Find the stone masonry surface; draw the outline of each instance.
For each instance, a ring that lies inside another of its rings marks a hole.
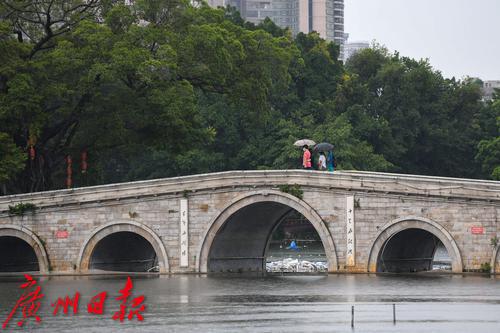
[[[266,197],[319,217],[319,225],[324,225],[323,231],[318,231],[324,243],[328,241],[332,243],[330,256],[337,261],[330,271],[348,271],[366,272],[375,270],[373,259],[379,250],[379,244],[395,232],[409,228],[423,228],[435,234],[452,253],[453,271],[478,270],[483,263],[490,263],[496,272],[500,272],[500,255],[491,243],[492,238],[500,236],[500,182],[423,176],[349,171],[331,173],[297,170],[278,170],[274,171],[235,171],[45,192],[0,197],[0,235],[21,237],[34,247],[43,273],[83,273],[87,271],[89,258],[96,243],[106,235],[120,231],[137,232],[152,244],[159,257],[161,271],[167,273],[206,272],[206,247],[213,239],[217,231],[214,226],[220,216],[240,202],[262,202]],[[346,268],[346,199],[349,195],[355,197],[356,266]],[[189,267],[180,268],[180,228],[179,203],[181,198],[187,198],[189,203]],[[9,215],[9,207],[21,203],[34,203],[38,208],[35,212],[19,216]],[[298,199],[280,191],[279,185],[299,185],[303,192],[303,199]],[[483,234],[472,234],[472,227],[482,227]],[[62,231],[67,231],[67,238],[56,236]]]

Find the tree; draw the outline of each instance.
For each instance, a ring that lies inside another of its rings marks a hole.
[[[57,37],[68,33],[80,22],[85,19],[94,17],[98,12],[99,4],[99,0],[63,0],[23,1],[3,0],[5,10],[3,18],[10,20],[13,27],[13,31],[17,36],[18,42],[23,42],[25,38],[32,45],[28,58],[32,58],[37,52],[53,48],[56,44]]]
[[[476,159],[481,162],[483,170],[490,177],[495,180],[500,180],[500,136],[490,140],[484,140],[479,143],[478,148],[478,154],[476,155]]]
[[[486,123],[489,125],[496,124],[496,126],[485,135],[481,136],[486,138],[480,141],[477,147],[477,154],[474,159],[480,164],[484,174],[495,180],[500,180],[500,98],[496,98],[485,107],[487,116],[490,116],[490,121]]]
[[[375,48],[361,51],[349,60],[346,67],[355,74],[351,81],[358,79],[362,82],[360,92],[364,87],[369,91],[362,98],[356,97],[363,102],[356,108],[349,108],[350,112],[357,111],[351,117],[357,130],[363,130],[366,134],[358,133],[375,147],[375,152],[382,155],[393,164],[396,171],[411,173],[463,177],[481,177],[480,168],[473,160],[480,137],[477,126],[483,109],[480,100],[480,92],[475,82],[448,80],[443,78],[440,72],[434,70],[427,61],[400,57],[397,53],[391,56],[385,49]],[[352,98],[344,98],[340,103],[352,102]]]
[[[237,113],[246,135],[266,121],[270,112],[269,95],[285,90],[287,86],[291,41],[285,38],[275,38],[261,30],[247,30],[224,19],[223,12],[203,6],[196,8],[183,1],[161,2],[138,2],[135,7],[112,4],[102,11],[106,16],[77,21],[68,31],[54,38],[30,57],[19,56],[14,68],[8,67],[10,75],[6,80],[7,89],[1,95],[3,124],[10,129],[18,147],[33,147],[36,156],[12,184],[11,191],[33,191],[60,187],[63,183],[65,156],[72,155],[77,166],[80,152],[87,151],[91,168],[85,175],[75,174],[78,183],[87,184],[174,175],[202,171],[188,160],[192,157],[209,156],[211,145],[218,131],[201,113],[203,109],[198,102],[200,96],[215,96],[204,100],[223,100],[230,110]],[[23,43],[5,37],[4,43],[26,44],[31,49],[36,41]],[[161,15],[154,15],[153,7],[160,8]],[[148,24],[141,23],[140,18],[152,19]],[[208,158],[205,165],[210,164],[213,159]]]
[[[8,134],[0,132],[0,185],[12,179],[18,172],[24,168],[24,164],[26,159],[26,154],[15,145],[13,141]]]
[[[289,30],[279,28],[270,19],[256,25],[243,21],[234,8],[211,8],[204,3],[185,0],[139,0],[127,6],[120,0],[81,1],[5,1],[0,4],[0,126],[3,157],[0,169],[7,192],[12,193],[60,188],[64,186],[66,156],[73,156],[75,172],[83,155],[89,157],[86,173],[74,172],[75,185],[87,185],[236,169],[296,168],[300,163],[300,152],[292,145],[295,140],[306,137],[333,143],[340,169],[391,171],[465,177],[496,177],[498,128],[494,125],[498,115],[498,103],[480,103],[477,82],[444,79],[427,61],[410,59],[377,46],[360,52],[351,58],[345,66],[338,60],[339,45],[323,40],[317,33],[292,35]]]

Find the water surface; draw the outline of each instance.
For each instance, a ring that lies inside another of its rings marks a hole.
[[[178,275],[155,278],[133,277],[135,296],[145,294],[147,307],[144,321],[140,323],[136,321],[120,323],[112,320],[113,313],[119,309],[118,292],[125,285],[126,277],[91,278],[87,277],[69,277],[39,278],[44,296],[39,313],[43,320],[38,326],[32,318],[20,330],[13,320],[8,327],[14,331],[41,332],[352,332],[500,332],[500,277],[494,278],[477,276],[435,275],[362,275],[294,276],[245,277],[241,276],[203,276]],[[5,279],[0,280],[0,313],[2,322],[21,293],[18,287],[21,280]],[[53,317],[50,303],[67,294],[73,296],[76,291],[81,293],[78,314]],[[104,316],[89,315],[86,308],[90,298],[103,290],[109,292]],[[355,305],[355,329],[351,329],[351,305]],[[392,304],[396,304],[396,324],[393,323]]]

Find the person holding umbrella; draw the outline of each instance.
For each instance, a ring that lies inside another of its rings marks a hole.
[[[333,153],[333,145],[329,143],[324,142],[317,144],[314,148],[314,152],[320,152],[321,156],[320,155],[320,159],[325,158],[323,153],[327,152],[325,169],[329,171],[333,172],[336,166],[335,157]]]
[[[294,144],[294,146],[298,147],[302,147],[303,152],[302,167],[307,170],[313,169],[312,168],[311,157],[311,153],[309,149],[309,146],[313,146],[317,144],[313,140],[307,139],[300,139],[302,140],[297,140]]]
[[[308,145],[304,145],[303,148],[303,167],[304,169],[309,170],[312,168],[311,157],[311,153],[309,150],[309,149]]]
[[[319,155],[320,155],[318,161],[318,170],[323,171],[327,169],[327,161],[324,152],[320,152]]]

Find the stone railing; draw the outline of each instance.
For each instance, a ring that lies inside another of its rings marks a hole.
[[[361,192],[374,192],[388,195],[391,194],[428,197],[438,197],[452,199],[500,202],[500,182],[494,181],[451,178],[411,175],[352,171],[344,171],[331,173],[326,172],[299,170],[268,170],[264,171],[231,171],[124,183],[51,191],[5,196],[0,197],[0,216],[8,213],[8,206],[23,203],[31,203],[40,208],[77,205],[115,200],[137,199],[147,197],[156,197],[164,195],[187,195],[191,192],[221,190],[225,188],[246,188],[275,187],[285,184],[296,184],[304,188],[315,188],[319,190],[341,190]]]

